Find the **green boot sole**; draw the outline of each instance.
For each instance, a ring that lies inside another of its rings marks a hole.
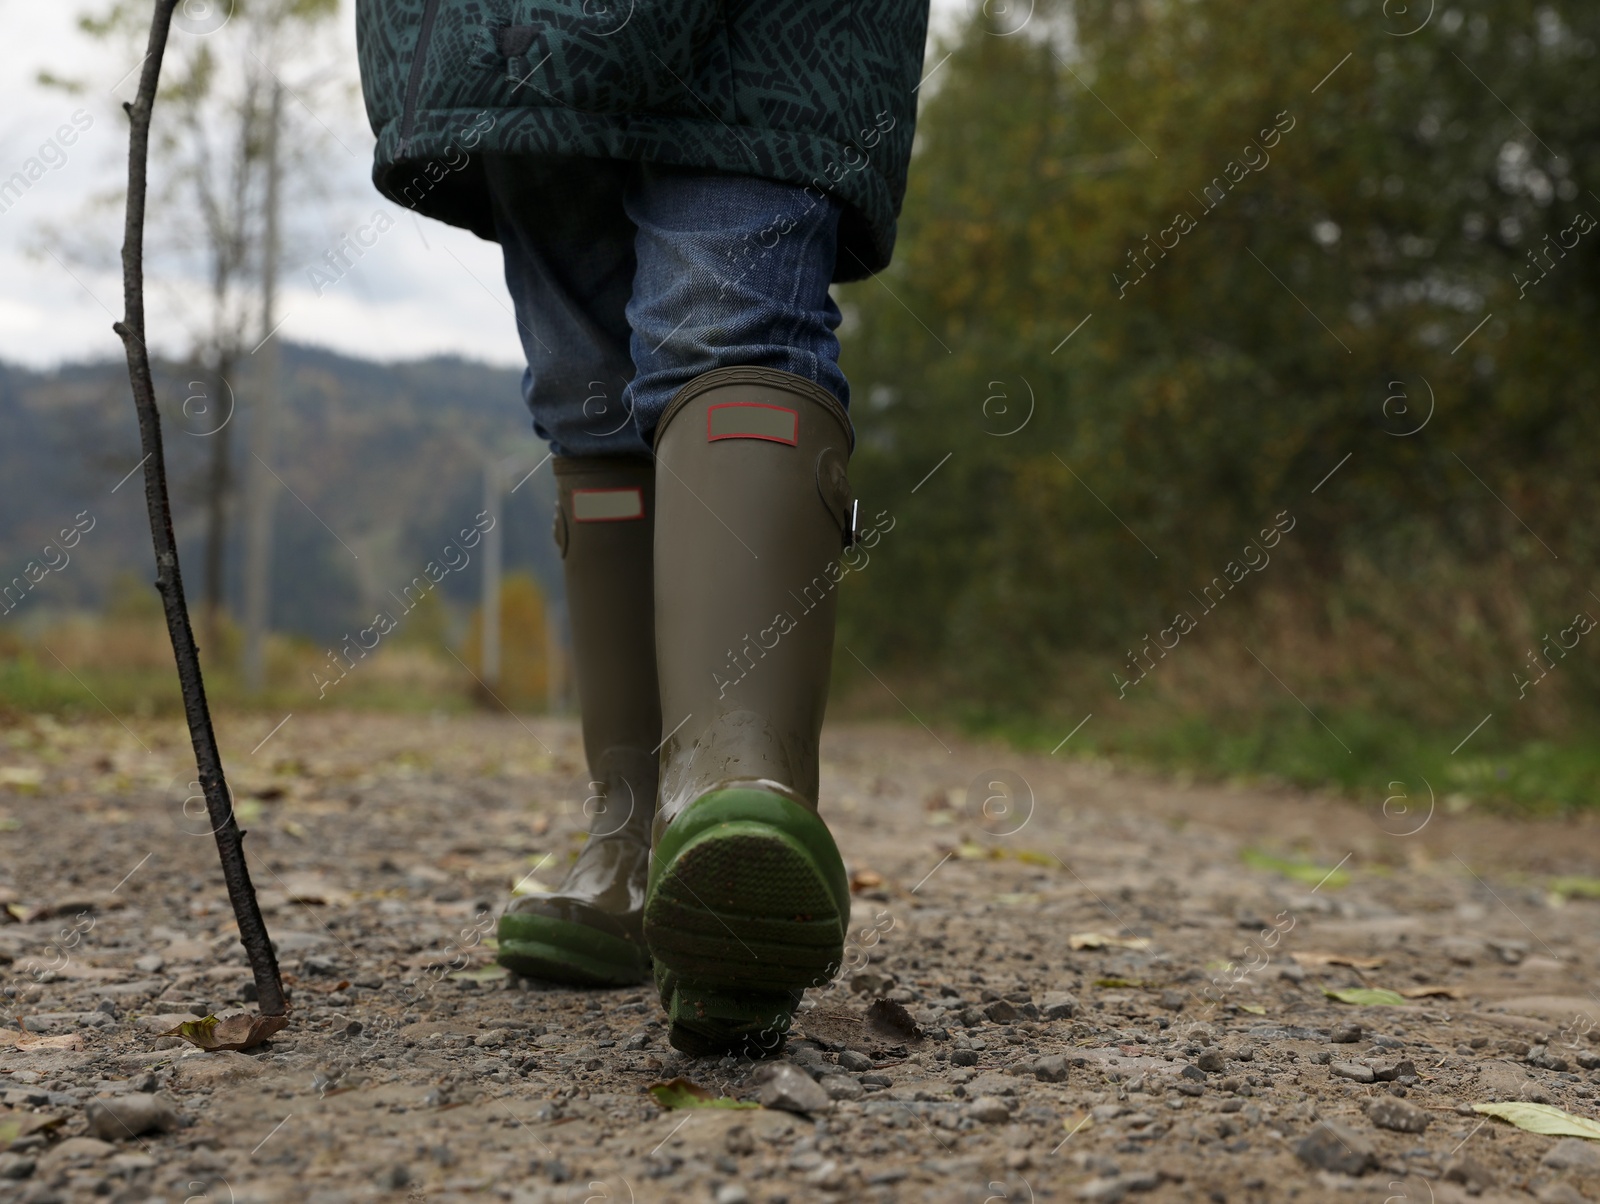
[[[634,943],[586,925],[534,913],[512,913],[499,918],[497,963],[517,974],[542,981],[579,986],[625,986],[638,984],[649,978],[650,968],[647,952]]]
[[[656,966],[656,983],[672,1026],[669,1038],[674,1047],[693,1054],[777,1052],[804,989],[826,983],[839,968],[850,898],[843,863],[827,827],[816,814],[779,794],[749,787],[713,791],[692,803],[669,826],[654,853],[644,914],[645,939]]]

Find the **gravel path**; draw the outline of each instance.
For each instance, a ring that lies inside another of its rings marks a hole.
[[[0,742],[0,957],[7,1028],[0,1032],[0,1200],[283,1201],[504,1199],[523,1202],[1000,1201],[1600,1201],[1600,1143],[1533,1135],[1473,1112],[1472,1103],[1524,1099],[1594,1118],[1600,1079],[1600,905],[1558,877],[1600,873],[1600,826],[1590,820],[1519,822],[1478,815],[1414,782],[1380,811],[1268,788],[1177,784],[1056,757],[1029,757],[913,727],[837,726],[826,738],[822,797],[857,888],[846,972],[809,1000],[784,1057],[801,1078],[762,1085],[759,1063],[684,1057],[668,1047],[651,992],[554,990],[505,978],[492,965],[493,917],[512,882],[554,884],[581,828],[579,735],[571,722],[303,713],[286,722],[242,716],[221,725],[254,872],[297,1006],[290,1028],[253,1052],[202,1053],[162,1033],[182,1019],[246,1004],[249,989],[181,727],[173,723],[16,724]],[[645,1088],[680,1075],[725,1097],[817,1096],[809,1114],[775,1108],[664,1110]],[[1410,993],[1403,1007],[1344,1004],[1325,992],[1367,987]]]

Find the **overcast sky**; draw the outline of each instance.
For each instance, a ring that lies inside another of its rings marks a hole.
[[[87,8],[99,12],[104,3],[0,1],[0,26],[7,34],[7,67],[0,79],[0,182],[22,168],[64,124],[92,122],[60,161],[0,215],[0,360],[39,367],[123,353],[109,326],[122,311],[120,274],[109,258],[120,240],[120,184],[125,172],[126,122],[117,106],[134,95],[138,54],[114,50],[77,32],[76,17]],[[357,100],[326,87],[314,110],[290,101],[293,115],[323,141],[316,198],[295,200],[279,310],[287,338],[382,360],[452,353],[515,367],[523,363],[496,247],[460,230],[408,214],[379,197],[369,180],[373,139]],[[307,271],[326,247],[382,210],[397,223],[337,284],[316,295]],[[156,351],[179,356],[189,350],[189,333],[170,296],[152,279],[147,299],[149,332]],[[48,225],[74,221],[107,249],[103,266],[85,263],[48,232]],[[352,3],[342,5],[333,60],[353,84],[357,80]],[[40,70],[87,79],[92,87],[79,98],[37,84]],[[935,0],[940,23],[977,0]],[[115,192],[117,203],[89,216],[92,196]],[[174,28],[173,39],[196,36]]]

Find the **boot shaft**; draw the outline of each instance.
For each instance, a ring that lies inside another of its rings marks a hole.
[[[654,466],[649,462],[618,458],[559,458],[554,463],[559,492],[554,534],[562,555],[586,756],[589,769],[612,812],[620,804],[647,817],[653,813],[656,789],[656,749],[661,730],[655,651],[653,566],[655,501]],[[617,827],[619,817],[592,815],[599,835]]]
[[[708,373],[683,388],[657,427],[656,626],[663,727],[662,780],[657,830],[705,790],[733,782],[767,782],[814,811],[818,784],[817,748],[827,695],[842,552],[849,538],[853,506],[845,468],[852,443],[848,416],[831,394],[801,377],[761,368],[729,368]]]

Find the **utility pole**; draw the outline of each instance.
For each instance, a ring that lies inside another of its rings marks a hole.
[[[502,534],[502,495],[503,465],[492,453],[484,461],[484,511],[492,522],[483,539],[481,658],[480,673],[485,684],[491,688],[498,682],[500,670],[500,603],[503,547]]]
[[[261,339],[258,388],[249,438],[253,455],[246,466],[247,478],[246,506],[247,520],[244,577],[245,646],[244,653],[244,680],[247,694],[258,697],[265,685],[265,641],[270,622],[271,557],[276,483],[268,469],[275,442],[275,414],[280,386],[280,356],[275,331],[276,290],[280,251],[280,182],[279,138],[282,114],[282,84],[273,83],[265,154],[266,186],[262,274]]]

